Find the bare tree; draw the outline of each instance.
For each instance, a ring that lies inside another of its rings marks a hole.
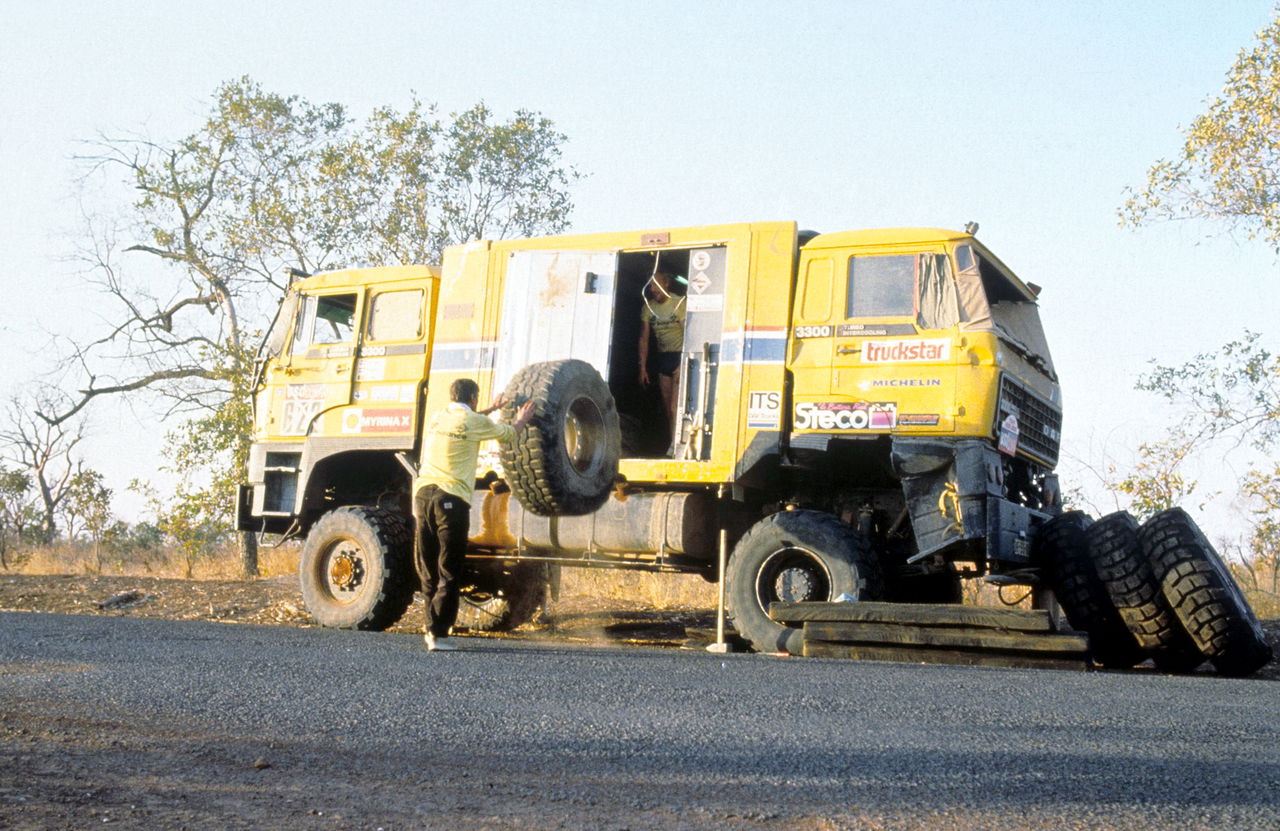
[[[77,419],[64,419],[53,423],[39,415],[66,406],[65,399],[55,390],[41,389],[31,393],[10,398],[6,406],[6,421],[0,428],[0,453],[29,477],[30,486],[34,488],[39,516],[39,537],[43,543],[50,543],[57,537],[59,512],[70,491],[71,483],[83,469],[83,463],[76,457],[75,450],[84,438],[84,422]]]

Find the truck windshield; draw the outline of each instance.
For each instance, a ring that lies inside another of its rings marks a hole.
[[[849,319],[916,315],[918,326],[927,329],[946,329],[959,323],[956,293],[947,258],[943,254],[921,253],[896,255],[855,255],[850,257],[848,265],[845,318]]]
[[[1051,378],[1056,378],[1035,300],[997,264],[985,258],[969,244],[956,246],[955,256],[962,320],[961,328],[966,330],[993,331],[1016,351]]]
[[[277,357],[282,353],[285,346],[289,328],[295,316],[299,295],[294,292],[289,292],[282,301],[259,349],[258,360],[263,361]]]

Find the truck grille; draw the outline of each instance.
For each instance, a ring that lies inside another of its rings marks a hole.
[[[1001,424],[1011,414],[1016,415],[1019,427],[1018,454],[1053,468],[1058,460],[1061,432],[1061,410],[1030,391],[1015,379],[1006,374],[1001,377],[1000,398],[994,433],[998,439]]]

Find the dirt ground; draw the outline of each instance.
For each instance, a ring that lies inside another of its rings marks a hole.
[[[304,608],[296,577],[290,575],[252,581],[217,581],[115,576],[0,574],[0,611],[108,615],[305,627],[316,626]],[[553,601],[550,608],[514,633],[485,635],[489,637],[516,637],[552,634],[573,642],[610,642],[677,647],[698,647],[715,641],[715,611],[685,608],[657,610],[640,602],[617,599],[602,600],[576,596]],[[422,633],[423,612],[420,599],[390,631]]]

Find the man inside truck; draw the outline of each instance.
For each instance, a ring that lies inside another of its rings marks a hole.
[[[448,636],[458,614],[459,596],[470,525],[470,505],[476,478],[479,443],[488,440],[511,442],[532,416],[533,402],[528,400],[520,406],[511,425],[495,422],[485,416],[504,405],[500,394],[487,409],[477,411],[479,388],[474,379],[460,378],[450,386],[450,403],[424,425],[418,473],[414,483],[414,511],[417,539],[415,550],[425,604],[425,643],[429,651],[456,650]]]
[[[641,326],[639,340],[639,383],[646,388],[650,385],[649,356],[651,334],[657,345],[654,365],[673,443],[677,437],[675,432],[677,384],[682,355],[686,312],[685,297],[675,292],[676,277],[668,270],[659,266],[645,286],[642,293],[644,303],[641,310]]]

